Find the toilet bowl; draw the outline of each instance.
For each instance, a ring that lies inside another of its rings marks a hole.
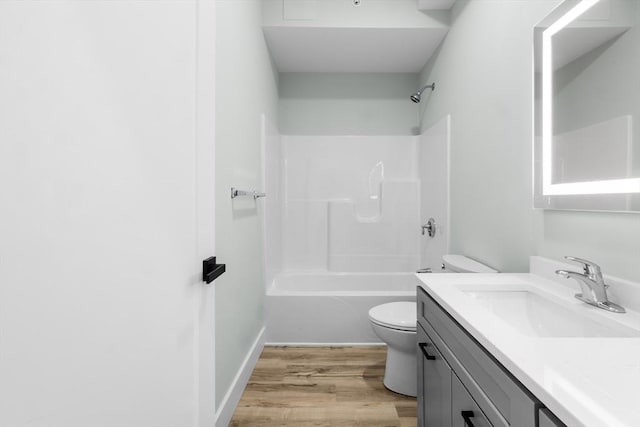
[[[392,302],[373,307],[369,312],[369,319],[376,335],[387,344],[387,356],[383,384],[389,389],[398,393],[410,396],[416,396],[417,387],[416,364],[416,344],[417,336],[416,331],[417,315],[415,302]]]
[[[417,336],[416,332],[417,314],[417,307],[415,302],[394,302],[375,306],[369,310],[369,320],[375,333],[387,346],[387,358],[383,383],[388,389],[401,394],[415,397],[417,393]],[[446,271],[452,273],[497,273],[498,271],[471,259],[460,255],[444,255],[443,260],[443,265]]]

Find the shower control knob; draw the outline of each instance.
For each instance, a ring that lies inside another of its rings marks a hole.
[[[434,218],[429,218],[429,219],[426,224],[422,225],[422,235],[428,234],[428,236],[433,238],[435,236],[436,232],[436,224]]]

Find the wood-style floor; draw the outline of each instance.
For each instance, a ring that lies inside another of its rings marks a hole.
[[[265,347],[229,426],[240,427],[265,426],[288,426],[305,427],[309,426],[416,427],[416,399],[397,394],[386,389],[382,383],[386,356],[386,346],[368,346],[364,347]]]

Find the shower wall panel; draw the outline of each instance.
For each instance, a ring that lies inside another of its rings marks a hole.
[[[419,138],[418,147],[419,174],[421,186],[420,197],[420,217],[423,224],[430,218],[434,218],[436,223],[436,234],[432,237],[425,235],[421,236],[420,245],[421,267],[432,267],[434,272],[438,272],[442,261],[442,255],[449,252],[449,150],[450,128],[450,116],[446,116],[424,132]]]
[[[412,271],[419,266],[419,190],[417,166],[417,136],[282,136],[283,195],[281,208],[284,216],[282,227],[283,268],[290,271]]]
[[[284,213],[285,212],[283,233],[284,263],[284,270],[303,271],[322,271],[327,270],[327,227],[327,201],[319,200],[302,200],[298,199],[285,201]]]
[[[390,181],[386,180],[380,185],[381,189],[378,210],[374,216],[360,216],[353,201],[333,201],[329,203],[328,239],[329,249],[329,270],[354,272],[407,271],[414,271],[419,261],[419,186],[417,180]]]
[[[262,173],[265,192],[268,196],[263,199],[264,208],[261,212],[263,221],[265,276],[266,283],[271,283],[275,277],[283,268],[283,244],[282,240],[283,206],[283,167],[281,135],[275,125],[263,114],[262,119],[262,150],[263,168]]]

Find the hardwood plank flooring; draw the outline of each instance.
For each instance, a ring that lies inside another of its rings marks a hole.
[[[330,347],[268,347],[264,349],[230,423],[231,427],[271,427],[275,426],[318,427],[348,426],[377,427],[416,427],[416,399],[394,393],[386,389],[382,383],[386,356],[386,346]]]

